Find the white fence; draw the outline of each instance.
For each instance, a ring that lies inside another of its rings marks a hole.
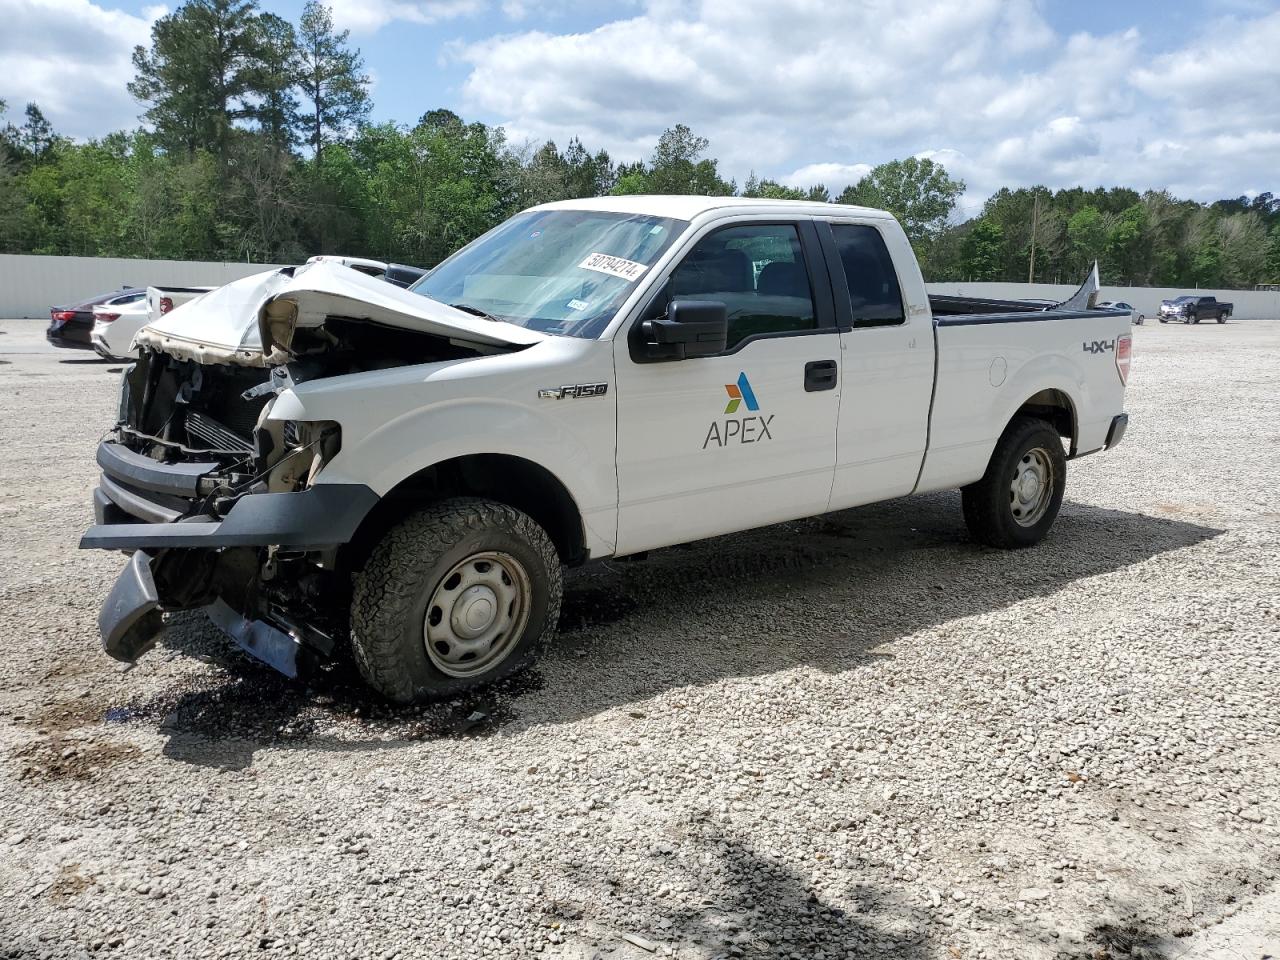
[[[274,269],[276,265],[64,256],[0,255],[0,318],[48,318],[51,306],[73,305],[97,294],[128,285],[143,287],[152,285],[195,286],[216,286],[256,273]]]
[[[1103,286],[1098,299],[1127,302],[1147,317],[1154,317],[1161,301],[1183,295],[1214,295],[1218,300],[1233,303],[1233,318],[1238,319],[1280,319],[1280,290],[1276,292],[1175,288],[1121,287]],[[930,293],[945,294],[1001,299],[1038,299],[1061,301],[1072,295],[1078,287],[1072,285],[989,282],[947,282],[927,284]]]
[[[0,255],[0,318],[47,318],[50,306],[71,304],[124,285],[185,285],[204,286],[217,285],[280,266],[267,264],[21,255]],[[1147,316],[1154,316],[1161,300],[1185,294],[1211,295],[1234,304],[1235,319],[1280,319],[1280,291],[1195,290],[1174,288],[1103,287],[1100,298],[1128,302]],[[1076,288],[1070,285],[987,282],[949,282],[928,284],[930,292],[1005,299],[1042,299],[1058,301],[1068,298]]]

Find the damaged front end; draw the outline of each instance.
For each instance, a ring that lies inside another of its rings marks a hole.
[[[320,474],[342,450],[342,425],[332,421],[297,421],[271,418],[278,396],[308,381],[401,366],[464,359],[528,345],[489,334],[470,336],[474,318],[441,314],[450,309],[402,290],[389,299],[378,281],[366,292],[350,270],[329,268],[306,278],[290,269],[239,281],[177,309],[138,335],[139,359],[124,371],[117,424],[96,450],[102,477],[94,494],[95,525],[82,536],[81,548],[122,550],[133,554],[102,607],[99,624],[104,649],[112,658],[131,663],[157,643],[166,613],[201,608],[244,649],[289,676],[299,676],[311,660],[328,655],[347,626],[350,575],[343,552],[380,498],[365,484],[322,482]]]
[[[338,423],[275,421],[267,416],[278,391],[293,383],[288,366],[270,369],[205,365],[149,350],[124,375],[119,422],[96,452],[102,476],[94,493],[95,525],[83,537],[81,547],[130,550],[134,554],[112,589],[98,621],[105,651],[118,660],[133,662],[158,641],[164,612],[202,608],[244,648],[288,675],[297,677],[309,652],[329,654],[345,586],[336,564],[338,547],[348,542],[378,498],[367,486],[314,483],[317,475],[342,447]]]

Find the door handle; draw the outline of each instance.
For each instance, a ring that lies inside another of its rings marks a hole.
[[[804,369],[804,388],[806,392],[813,392],[834,389],[837,383],[837,364],[835,360],[824,360],[807,362]]]

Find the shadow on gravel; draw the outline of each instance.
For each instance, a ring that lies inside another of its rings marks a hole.
[[[715,956],[729,955],[750,960],[770,960],[779,956],[836,958],[852,956],[914,960],[935,955],[926,932],[930,916],[921,908],[897,901],[892,892],[870,885],[857,884],[846,896],[857,903],[853,912],[823,900],[812,887],[790,870],[755,853],[738,838],[720,838],[715,847],[723,868],[715,880],[729,888],[724,895],[708,894],[701,908],[668,913],[670,939],[696,943]]]
[[[267,746],[344,750],[390,749],[423,739],[488,735],[508,724],[528,726],[564,722],[653,697],[670,689],[803,667],[834,673],[877,667],[880,645],[943,622],[989,612],[1213,538],[1222,531],[1188,522],[1065,503],[1051,538],[1032,550],[1009,552],[976,547],[966,538],[956,492],[893,501],[656,552],[645,562],[613,561],[569,573],[558,640],[545,655],[539,670],[472,696],[421,708],[398,708],[382,702],[362,685],[349,665],[331,664],[304,687],[245,657],[198,613],[176,621],[164,645],[216,664],[204,678],[145,701],[122,704],[109,713],[113,721],[161,722],[170,739],[165,753],[176,759],[234,769],[250,764],[254,750]]]

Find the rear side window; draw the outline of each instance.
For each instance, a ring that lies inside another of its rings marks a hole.
[[[854,327],[894,325],[906,321],[899,284],[890,254],[879,231],[873,227],[865,225],[831,224],[831,230],[843,268],[852,310]]]

